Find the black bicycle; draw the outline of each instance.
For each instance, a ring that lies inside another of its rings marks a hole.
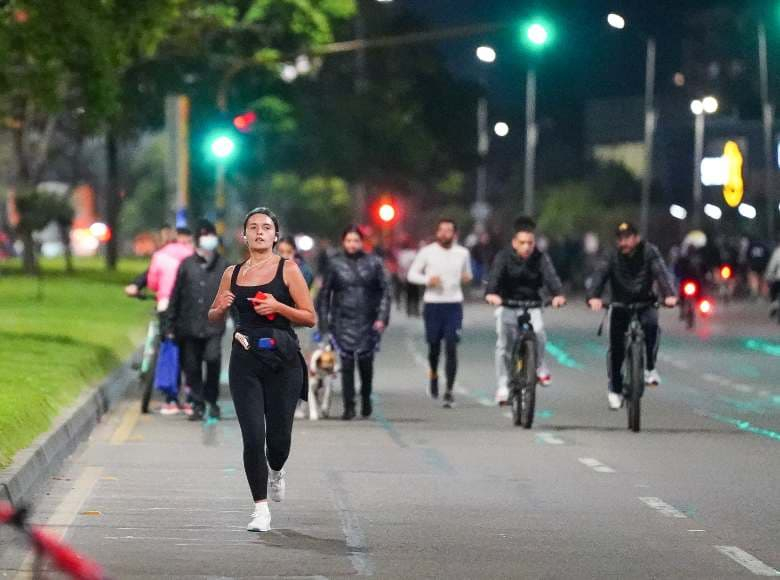
[[[644,373],[646,366],[646,342],[645,335],[638,313],[648,308],[658,308],[658,302],[640,302],[627,304],[614,302],[609,306],[614,309],[621,309],[629,311],[631,315],[629,326],[625,334],[625,356],[623,368],[623,393],[627,411],[629,429],[634,432],[639,432],[641,427],[641,400],[645,387]]]
[[[511,345],[511,354],[508,364],[509,386],[509,401],[514,425],[528,429],[532,427],[534,417],[536,389],[538,380],[537,371],[537,337],[531,321],[530,309],[542,308],[546,304],[541,301],[525,301],[505,300],[502,306],[519,310],[517,318],[517,330]]]

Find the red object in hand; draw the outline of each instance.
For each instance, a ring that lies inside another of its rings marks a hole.
[[[265,293],[261,292],[257,292],[254,298],[259,301],[260,300],[265,300],[267,297]],[[268,320],[272,321],[275,319],[276,315],[275,313],[270,313],[272,314],[267,315]]]

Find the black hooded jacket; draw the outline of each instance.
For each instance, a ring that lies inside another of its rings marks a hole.
[[[610,283],[612,300],[623,303],[644,302],[654,301],[656,296],[653,288],[656,283],[662,298],[675,296],[676,292],[672,278],[657,247],[649,242],[641,241],[630,255],[624,255],[619,252],[614,252],[607,261],[599,265],[594,273],[591,286],[587,293],[588,299],[601,297],[607,284]]]
[[[372,352],[379,343],[379,335],[372,327],[376,321],[389,322],[390,306],[390,294],[387,275],[381,259],[375,255],[362,252],[352,255],[342,252],[330,259],[328,271],[318,298],[318,313],[321,330],[332,334],[341,352],[362,353]]]

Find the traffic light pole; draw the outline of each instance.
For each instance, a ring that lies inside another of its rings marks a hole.
[[[535,171],[536,149],[538,138],[538,129],[536,121],[536,76],[534,68],[529,68],[527,72],[526,83],[526,128],[525,151],[524,192],[523,206],[525,214],[532,217],[534,213],[535,181]]]
[[[216,185],[215,206],[216,212],[216,221],[215,225],[218,236],[222,237],[226,231],[225,222],[225,209],[226,205],[225,182],[225,162],[222,160],[217,160],[216,167],[216,177],[215,181]]]

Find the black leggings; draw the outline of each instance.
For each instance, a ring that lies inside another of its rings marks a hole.
[[[458,363],[457,354],[457,340],[445,340],[445,349],[446,359],[445,363],[446,383],[447,391],[452,391],[455,381]],[[437,376],[441,349],[441,342],[429,342],[429,364],[432,375]]]
[[[242,434],[244,467],[252,495],[255,502],[267,499],[268,466],[275,471],[281,470],[289,456],[294,415],[303,380],[303,370],[298,362],[293,366],[283,368],[276,373],[271,372],[249,351],[244,350],[240,345],[234,344],[231,355],[229,374],[230,388]]]
[[[355,360],[357,357],[357,363],[361,384],[361,395],[364,400],[370,398],[372,391],[374,352],[367,354],[362,354],[357,356],[353,353],[342,353],[341,359],[342,365],[342,390],[345,409],[346,407],[354,408],[355,402]]]

